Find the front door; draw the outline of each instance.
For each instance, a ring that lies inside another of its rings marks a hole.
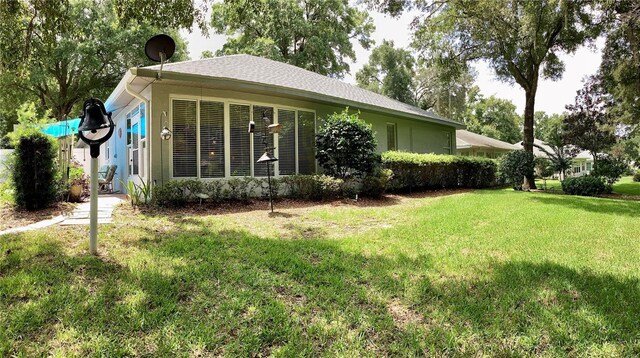
[[[142,182],[146,182],[146,172],[145,168],[146,160],[146,138],[141,138],[140,126],[140,122],[138,118],[133,118],[131,121],[131,125],[130,129],[131,133],[131,142],[128,146],[128,176],[128,180],[140,185]]]

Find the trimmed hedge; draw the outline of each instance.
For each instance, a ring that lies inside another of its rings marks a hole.
[[[607,189],[605,184],[603,180],[599,177],[588,175],[587,176],[575,177],[566,178],[562,183],[562,187],[563,191],[567,194],[573,195],[588,196],[595,196],[603,194]]]
[[[47,208],[60,199],[59,174],[57,164],[57,143],[53,138],[38,132],[33,132],[19,137],[13,156],[12,181],[15,192],[14,197],[16,205],[29,211]]]
[[[423,189],[464,188],[484,188],[498,185],[497,165],[494,160],[486,158],[446,155],[422,154],[393,151],[382,153],[382,163],[384,167],[392,171],[393,175],[389,183],[389,189],[396,191],[407,191]]]

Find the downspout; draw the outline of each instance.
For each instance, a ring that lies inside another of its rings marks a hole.
[[[144,103],[145,107],[145,113],[147,125],[148,128],[144,129],[147,131],[147,142],[148,160],[145,164],[148,182],[152,183],[151,179],[152,179],[151,165],[152,161],[152,135],[153,131],[151,129],[152,122],[151,119],[151,114],[150,101],[139,92],[137,92],[131,88],[131,84],[135,78],[138,76],[130,70],[133,76],[125,85],[125,89],[127,93],[138,99]],[[127,167],[129,164],[127,162]]]

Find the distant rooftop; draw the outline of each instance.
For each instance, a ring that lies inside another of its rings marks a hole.
[[[506,150],[514,150],[518,148],[515,145],[502,141],[482,135],[465,130],[456,130],[456,139],[457,149],[476,148],[484,148]]]

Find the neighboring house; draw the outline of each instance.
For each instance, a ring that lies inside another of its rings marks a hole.
[[[117,164],[116,190],[124,191],[119,182],[143,180],[158,183],[172,179],[193,178],[204,179],[227,178],[237,176],[266,177],[266,166],[254,164],[264,151],[260,135],[263,125],[262,116],[266,115],[272,122],[281,124],[280,133],[274,137],[275,155],[279,160],[273,167],[275,175],[316,174],[315,134],[320,120],[347,107],[360,111],[360,117],[372,125],[378,144],[378,151],[399,150],[423,153],[453,153],[456,147],[455,130],[464,126],[459,123],[358,87],[284,63],[247,55],[235,55],[214,58],[165,64],[159,79],[160,66],[130,68],[105,103],[108,111],[112,111],[116,127],[113,137],[101,148],[101,164]],[[161,140],[160,133],[165,125],[173,132],[169,140]],[[256,134],[249,134],[247,129],[251,120],[255,122]]]
[[[12,154],[13,153],[13,149],[0,149],[0,183],[4,182],[10,178],[10,173],[7,167],[7,162],[9,158]]]
[[[456,138],[457,152],[459,155],[470,156],[476,156],[492,158],[497,158],[506,153],[517,149],[514,145],[509,143],[475,133],[462,129],[456,130]]]
[[[590,174],[593,169],[593,158],[591,154],[587,151],[580,151],[572,161],[572,168],[566,173],[568,176],[572,176],[576,177]],[[545,149],[548,153],[553,153],[553,150],[544,142],[538,139],[534,139],[534,143],[539,146]],[[548,158],[548,155],[542,150],[538,147],[534,146],[533,150],[534,156],[544,158]],[[522,148],[522,142],[520,142],[514,145],[518,148]]]

